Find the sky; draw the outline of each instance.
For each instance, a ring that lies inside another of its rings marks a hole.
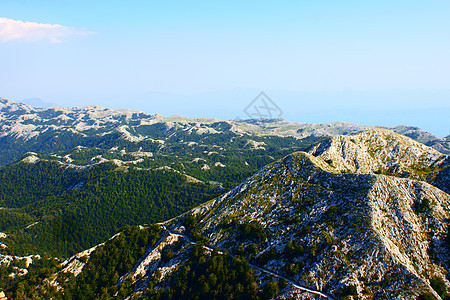
[[[348,121],[368,125],[407,125],[418,126],[440,137],[450,135],[450,1],[402,1],[324,1],[212,1],[142,1],[1,0],[0,5],[0,96],[15,101],[35,99],[62,106],[80,106],[94,104],[112,108],[124,107],[165,115],[180,114],[192,117],[214,117],[224,119],[246,118],[244,110],[263,90],[282,111],[282,117],[291,121],[304,122]]]

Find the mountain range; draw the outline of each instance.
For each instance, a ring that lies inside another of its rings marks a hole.
[[[152,150],[154,146],[171,147],[170,143],[179,138],[176,142],[192,146],[192,142],[199,142],[192,138],[225,133],[227,137],[247,135],[251,141],[246,147],[264,147],[255,137],[292,137],[297,139],[330,137],[328,136],[353,134],[372,128],[354,123],[339,122],[315,124],[290,122],[283,119],[258,119],[227,121],[215,119],[192,119],[180,116],[175,116],[167,118],[160,115],[149,115],[142,112],[127,109],[113,110],[94,105],[80,108],[63,108],[59,107],[39,108],[22,103],[16,103],[0,97],[0,164],[4,165],[15,160],[28,151],[37,152],[41,154],[47,154],[80,146],[107,149],[121,145],[131,147],[138,145]],[[419,141],[445,154],[450,154],[450,136],[441,139],[419,128],[410,126],[385,127],[386,128]],[[170,144],[160,146],[164,142]]]
[[[344,122],[317,124],[292,123],[282,119],[233,121],[154,116],[128,110],[116,111],[96,107],[39,109],[2,99],[1,145],[3,149],[0,190],[3,219],[2,227],[3,261],[8,260],[9,269],[2,274],[15,274],[4,288],[16,298],[61,298],[90,299],[94,298],[207,299],[237,298],[246,299],[444,299],[449,286],[450,240],[448,230],[450,197],[448,139],[441,140],[418,128],[403,126],[391,128],[372,128]],[[57,245],[72,245],[52,250],[48,245],[55,238]],[[122,223],[112,223],[108,217],[123,219]],[[33,236],[39,243],[27,243]],[[87,220],[88,227],[77,226]],[[175,191],[183,196],[170,197]],[[56,260],[50,255],[56,255],[63,260]],[[98,228],[101,234],[91,234]]]
[[[338,136],[317,144],[303,152],[296,152],[266,166],[228,192],[169,221],[135,228],[139,232],[152,232],[154,236],[149,244],[144,245],[129,268],[118,274],[113,284],[99,281],[104,290],[91,295],[118,295],[155,298],[223,297],[228,287],[217,283],[223,268],[239,268],[235,276],[245,278],[236,283],[229,283],[231,296],[265,298],[258,288],[269,293],[275,291],[278,299],[389,299],[444,298],[450,261],[448,226],[450,195],[442,190],[448,190],[448,156],[403,136],[384,129],[373,129],[351,136]],[[105,243],[71,257],[61,265],[61,269],[44,280],[41,290],[44,294],[54,286],[62,293],[80,295],[76,287],[84,286],[92,274],[106,272],[90,262],[102,257],[102,263],[107,265],[113,261],[115,245],[132,233],[123,231]],[[204,280],[194,280],[197,273]],[[253,283],[257,284],[255,290],[250,289]]]

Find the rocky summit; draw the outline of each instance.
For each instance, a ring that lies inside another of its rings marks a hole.
[[[373,129],[354,135],[333,137],[315,145],[307,151],[294,153],[266,166],[227,193],[193,209],[187,213],[166,222],[139,227],[137,232],[152,232],[153,236],[133,262],[109,284],[103,283],[105,295],[109,293],[113,296],[158,298],[184,298],[197,295],[212,295],[216,298],[338,299],[444,299],[449,285],[448,276],[450,261],[448,226],[450,200],[448,179],[449,157],[411,139],[384,129]],[[104,244],[74,256],[62,264],[61,270],[45,279],[38,290],[47,291],[54,287],[61,295],[74,293],[73,282],[81,285],[89,272],[94,272],[100,259],[106,265],[120,248],[121,238],[133,237],[137,234],[123,231]],[[216,279],[227,273],[227,285],[220,285]]]

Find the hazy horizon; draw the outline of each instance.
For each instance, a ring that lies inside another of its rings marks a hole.
[[[164,115],[181,114],[190,117],[214,117],[222,119],[233,119],[242,115],[243,109],[263,90],[283,111],[284,119],[299,122],[316,122],[346,121],[369,125],[405,125],[418,126],[440,137],[449,135],[450,97],[450,20],[450,1],[381,1],[370,3],[346,0],[341,2],[325,1],[309,3],[300,1],[262,2],[255,1],[218,3],[207,1],[179,1],[163,3],[136,0],[125,4],[119,1],[91,1],[22,0],[0,2],[0,96],[16,101],[35,98],[62,106],[82,106],[92,104],[113,108],[125,107]]]
[[[397,126],[402,125],[419,127],[441,138],[449,135],[447,116],[448,112],[446,100],[450,94],[445,91],[431,93],[430,91],[412,91],[376,93],[349,91],[343,91],[339,93],[299,93],[283,91],[264,91],[282,110],[281,117],[292,122],[315,123],[324,123],[340,121],[356,123],[368,126]],[[245,107],[261,92],[255,89],[237,89],[233,91],[221,91],[190,95],[163,93],[148,93],[140,95],[132,95],[133,101],[128,101],[128,105],[123,106],[123,100],[126,96],[116,95],[117,99],[111,96],[104,99],[89,98],[83,101],[78,101],[80,105],[73,105],[69,103],[47,102],[43,99],[38,98],[22,99],[9,99],[18,102],[25,103],[39,107],[59,106],[63,107],[97,105],[108,108],[115,109],[125,108],[142,111],[148,114],[158,114],[168,117],[175,115],[181,115],[192,118],[216,118],[224,120],[245,119],[250,118],[244,111]],[[422,100],[425,96],[430,94],[434,96],[434,107],[430,108],[428,105],[429,101]],[[373,104],[357,104],[356,99],[365,98]],[[185,102],[195,102],[193,106],[184,105]],[[429,119],[429,114],[435,116],[432,123]],[[351,110],[346,109],[349,104],[354,103]],[[396,101],[389,101],[394,96]],[[342,101],[334,101],[337,97]]]

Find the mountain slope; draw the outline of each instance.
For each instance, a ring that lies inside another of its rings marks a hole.
[[[23,104],[18,104],[2,99],[0,103],[0,159],[20,155],[16,161],[0,168],[0,207],[4,208],[0,213],[0,232],[8,233],[8,254],[19,255],[37,254],[64,257],[91,246],[107,238],[125,224],[138,224],[158,221],[173,217],[231,188],[263,166],[291,152],[306,148],[318,140],[314,138],[300,140],[290,137],[267,136],[261,137],[229,132],[229,123],[207,120],[189,123],[170,120],[161,122],[162,116],[151,116],[138,112],[126,110],[110,110],[95,106],[80,108],[36,108]],[[81,220],[86,220],[86,226],[80,226]],[[31,149],[37,152],[21,153]],[[36,226],[26,227],[37,222]]]
[[[450,183],[448,174],[450,162],[449,157],[433,149],[411,139],[384,129],[372,129],[352,136],[340,136],[331,138],[316,145],[308,151],[313,155],[321,157],[333,166],[337,171],[364,174],[386,174],[401,177],[427,181],[435,185],[445,191],[449,192]]]
[[[415,299],[420,295],[438,299],[444,296],[450,264],[448,225],[450,197],[446,192],[422,180],[424,174],[423,169],[427,168],[426,178],[433,176],[448,167],[448,157],[406,138],[385,130],[372,130],[349,137],[336,137],[312,147],[309,152],[297,152],[266,166],[229,192],[194,209],[188,213],[166,222],[149,226],[162,230],[155,242],[143,247],[145,253],[115,281],[104,285],[106,294],[114,295],[117,282],[124,295],[146,295],[151,298],[160,297],[220,294],[231,295],[237,298],[252,295],[258,299],[277,294],[279,298],[317,299],[324,297],[332,299]],[[95,250],[73,261],[78,274],[75,279],[67,270],[50,276],[46,282],[47,289],[42,291],[45,295],[52,285],[61,286],[60,293],[72,294],[71,284],[89,284],[90,274],[99,268],[89,262],[97,259]],[[232,291],[241,291],[245,294],[225,293],[227,288],[215,279],[225,270],[242,270],[243,284],[229,282]],[[375,174],[380,166],[385,168],[385,174]],[[442,189],[449,189],[444,182]],[[187,289],[191,284],[196,290]],[[114,243],[117,237],[106,243]],[[108,264],[104,259],[101,264]]]
[[[449,216],[450,195],[426,183],[383,175],[349,174],[342,175],[331,168],[322,160],[304,153],[297,153],[265,168],[233,191],[207,205],[193,211],[193,215],[200,220],[197,230],[207,236],[209,245],[249,256],[253,254],[255,263],[277,273],[289,275],[297,282],[334,295],[343,294],[350,285],[356,286],[358,291],[377,298],[411,297],[423,293],[429,288],[427,280],[435,276],[443,277],[448,270],[449,256],[446,240],[446,220]],[[246,229],[247,224],[255,224],[251,230]]]
[[[219,185],[199,180],[171,169],[139,168],[131,163],[127,164],[118,160],[84,166],[62,163],[56,159],[47,158],[30,153],[21,161],[0,169],[0,230],[8,235],[2,242],[9,248],[0,249],[0,253],[6,253],[16,255],[39,254],[43,256],[66,257],[101,242],[125,225],[135,225],[164,220],[184,212],[192,207],[210,199],[224,191]]]
[[[41,154],[51,154],[72,149],[78,146],[108,150],[115,147],[125,148],[129,151],[159,152],[164,154],[176,152],[183,153],[207,147],[209,152],[214,150],[213,145],[227,149],[247,148],[264,149],[275,146],[274,139],[285,140],[279,147],[284,148],[287,140],[292,144],[302,141],[317,141],[329,136],[355,134],[371,127],[345,122],[339,122],[315,124],[289,122],[283,119],[264,119],[256,120],[224,121],[216,119],[194,119],[178,116],[166,118],[159,115],[149,115],[142,112],[125,109],[114,110],[96,106],[90,106],[78,108],[38,108],[25,104],[13,102],[0,97],[0,165],[4,165],[17,159],[27,152],[35,152]],[[434,147],[444,153],[450,153],[448,143],[417,127],[405,126],[389,127],[389,129]]]

